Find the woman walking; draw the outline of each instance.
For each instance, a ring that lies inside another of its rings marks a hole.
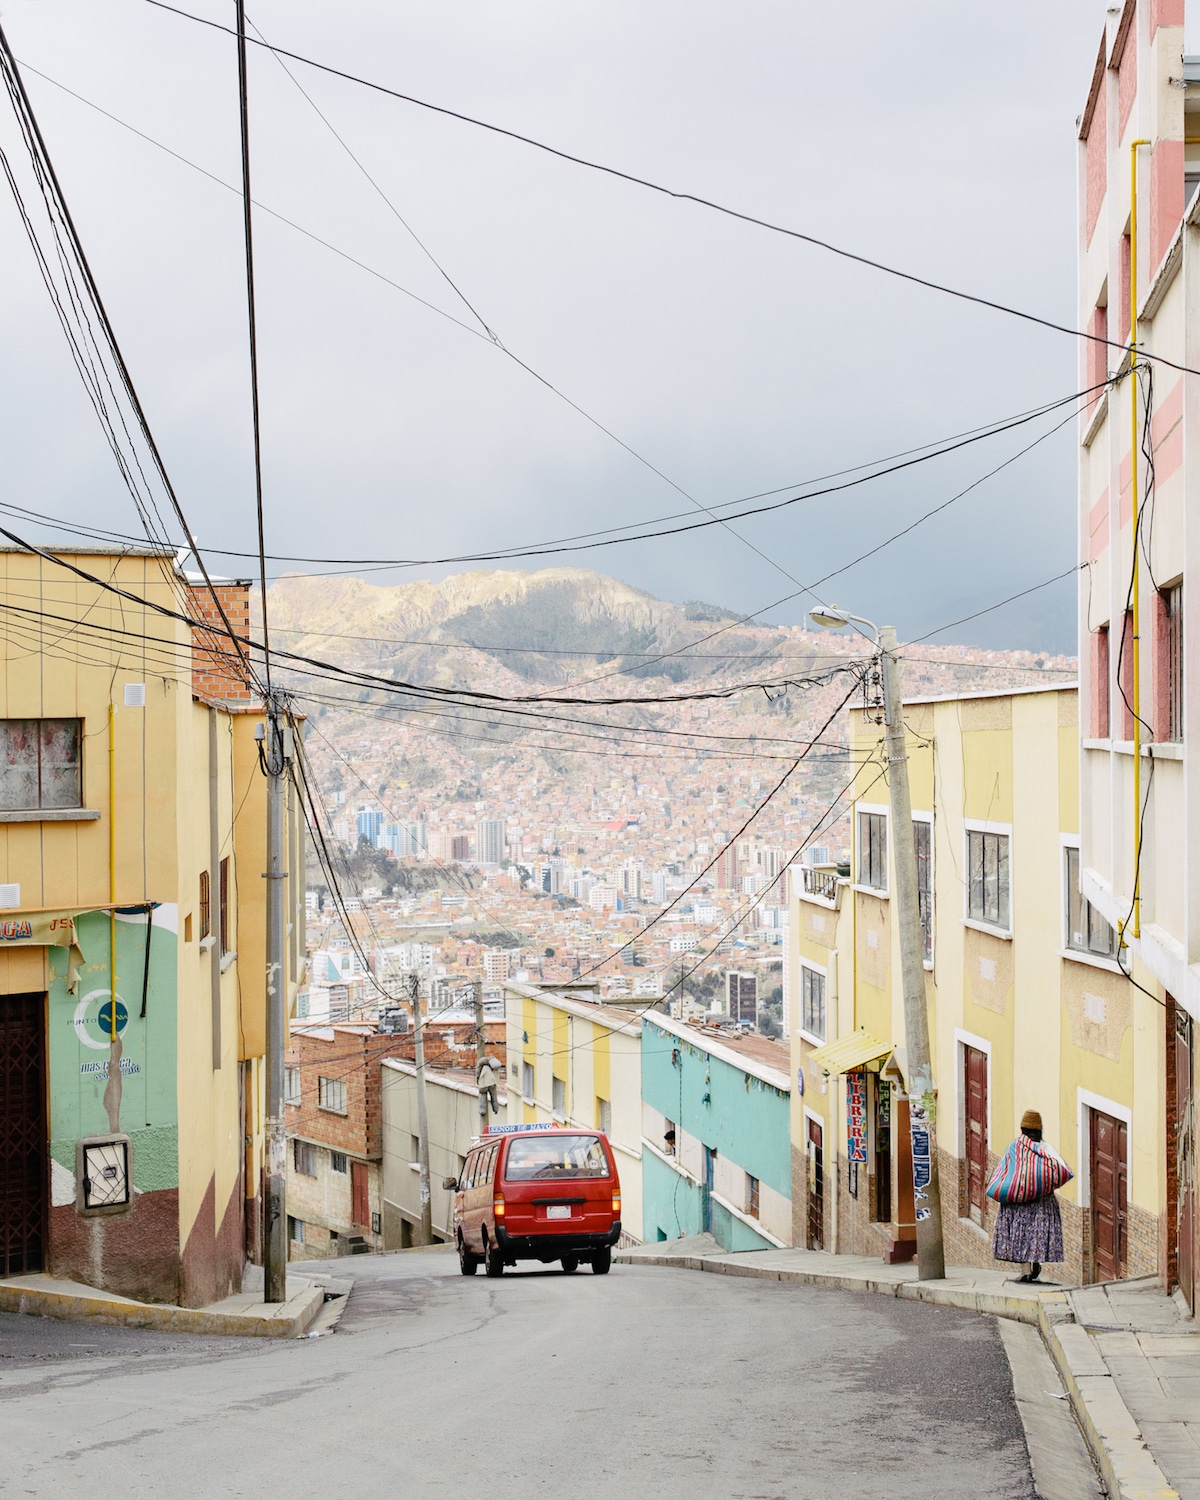
[[[1063,1241],[1060,1210],[1054,1192],[1074,1175],[1058,1153],[1042,1140],[1042,1118],[1036,1110],[1026,1110],[1020,1122],[1020,1135],[1010,1144],[988,1183],[987,1194],[1000,1203],[994,1230],[993,1249],[994,1259],[1025,1264],[1027,1270],[1017,1280],[1028,1283],[1038,1281],[1043,1263],[1062,1263]]]

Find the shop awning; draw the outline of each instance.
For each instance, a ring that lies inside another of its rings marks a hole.
[[[836,1075],[852,1072],[889,1055],[895,1049],[892,1042],[882,1040],[863,1029],[820,1046],[811,1053],[809,1061],[811,1066],[825,1072]]]

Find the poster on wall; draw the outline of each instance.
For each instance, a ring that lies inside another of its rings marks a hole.
[[[846,1075],[847,1105],[847,1155],[849,1163],[867,1163],[866,1139],[866,1076],[862,1073],[851,1073]]]

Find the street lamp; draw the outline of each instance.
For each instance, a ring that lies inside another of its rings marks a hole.
[[[876,646],[881,659],[886,729],[886,759],[890,796],[895,890],[903,988],[906,1052],[919,1276],[920,1280],[941,1279],[945,1274],[939,1171],[936,1147],[936,1095],[932,1075],[915,850],[896,631],[892,626],[877,627],[870,621],[832,606],[821,606],[810,613],[810,619],[819,627],[838,630],[853,622]]]

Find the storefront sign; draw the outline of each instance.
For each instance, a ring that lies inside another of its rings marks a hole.
[[[847,1156],[850,1163],[865,1163],[867,1159],[866,1138],[866,1075],[860,1072],[846,1074],[847,1102]]]

